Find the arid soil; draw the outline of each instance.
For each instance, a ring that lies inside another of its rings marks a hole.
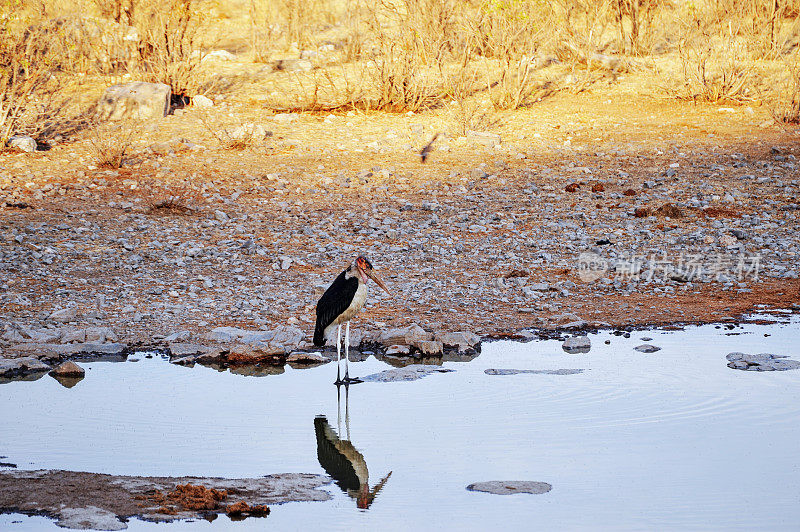
[[[358,254],[366,254],[387,281],[391,296],[372,286],[367,307],[353,324],[366,333],[416,323],[429,331],[472,331],[482,336],[512,334],[522,329],[591,326],[627,326],[727,320],[754,310],[797,307],[800,302],[798,212],[798,131],[777,128],[763,108],[703,106],[649,98],[618,90],[557,97],[536,107],[507,115],[489,135],[455,136],[442,113],[405,114],[277,115],[242,104],[220,102],[210,110],[184,109],[162,120],[139,124],[129,159],[121,169],[98,169],[89,131],[42,153],[0,153],[0,322],[38,328],[66,324],[110,327],[122,343],[149,343],[183,330],[183,341],[197,341],[217,326],[270,329],[287,324],[301,328],[310,344],[316,301],[324,287]],[[263,124],[273,135],[243,150],[224,149],[201,121],[201,113],[239,122]],[[443,133],[424,165],[417,154],[436,132]],[[8,337],[2,341],[6,351],[17,342]],[[72,308],[56,320],[52,312]]]

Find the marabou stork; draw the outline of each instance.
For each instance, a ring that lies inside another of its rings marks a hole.
[[[363,256],[360,256],[342,272],[338,276],[322,295],[316,306],[316,312],[317,316],[313,343],[317,346],[324,346],[326,340],[336,326],[337,370],[337,377],[336,384],[340,384],[361,381],[349,378],[349,322],[364,306],[367,295],[367,279],[373,279],[384,291],[389,292],[385,285],[375,272],[370,261]],[[345,323],[345,349],[346,367],[344,380],[340,379],[341,339],[341,325]]]

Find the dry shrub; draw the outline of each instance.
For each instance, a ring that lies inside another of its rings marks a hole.
[[[194,95],[201,83],[198,70],[203,56],[201,51],[203,43],[202,22],[201,15],[203,8],[200,0],[170,0],[166,2],[153,2],[137,20],[140,37],[138,65],[140,75],[146,80],[164,83],[171,86],[173,94],[183,96]]]
[[[795,125],[800,123],[800,65],[798,59],[798,52],[794,52],[785,62],[788,79],[772,103],[770,111],[774,120],[779,123]]]
[[[67,100],[59,93],[64,83],[56,75],[56,59],[49,45],[50,35],[44,28],[29,24],[30,20],[24,19],[16,9],[15,2],[6,1],[0,5],[0,33],[3,37],[0,41],[0,147],[4,147],[8,138],[15,133],[24,133],[38,138],[57,129],[56,124],[65,116]]]
[[[535,68],[534,59],[538,52],[547,28],[548,14],[538,3],[515,1],[500,2],[496,0],[490,0],[484,4],[479,12],[470,22],[471,30],[476,39],[475,47],[480,56],[495,59],[499,68],[499,78],[495,81],[487,80],[487,86],[491,87],[490,96],[495,107],[502,109],[516,109],[528,103],[536,90],[533,75]]]
[[[315,34],[326,25],[334,23],[337,18],[337,3],[324,0],[248,0],[248,17],[250,22],[249,41],[255,62],[268,62],[275,49],[293,47],[303,48],[315,45]],[[347,0],[344,13],[350,13],[353,8],[353,0]]]
[[[148,202],[149,205],[148,214],[154,214],[188,216],[197,212],[197,207],[202,199],[200,192],[188,183],[164,184],[163,189],[153,195]],[[154,181],[144,187],[151,191],[156,188],[162,189]]]
[[[89,129],[89,139],[97,166],[101,168],[117,169],[123,166],[129,159],[135,143],[141,132],[141,126],[137,121],[128,120],[101,124],[95,123]]]
[[[708,37],[703,45],[699,43],[692,47],[681,46],[680,51],[683,79],[682,87],[675,92],[678,98],[712,103],[723,102],[739,102],[750,101],[755,97],[754,88],[750,83],[755,77],[755,67],[752,62],[745,43],[729,37],[715,40]]]

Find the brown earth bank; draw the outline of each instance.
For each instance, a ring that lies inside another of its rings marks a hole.
[[[133,517],[150,521],[168,521],[193,518],[215,519],[218,514],[225,513],[233,519],[268,516],[269,505],[298,501],[327,501],[332,496],[321,488],[331,483],[331,479],[323,475],[291,473],[248,479],[230,479],[206,477],[152,477],[124,476],[57,470],[38,470],[34,471],[0,470],[0,512],[16,512],[32,515],[45,515],[55,519],[60,527],[78,529],[121,530],[127,528],[126,521]]]
[[[388,282],[392,295],[372,290],[365,310],[355,319],[354,345],[417,323],[434,343],[438,334],[463,330],[483,337],[515,334],[524,329],[619,327],[724,321],[755,310],[796,309],[800,302],[798,214],[797,132],[765,125],[766,111],[760,108],[703,106],[655,99],[617,91],[566,95],[511,114],[490,134],[448,135],[446,120],[436,112],[398,115],[370,113],[279,115],[233,104],[210,111],[243,122],[262,124],[272,135],[239,151],[220,146],[192,107],[160,120],[141,122],[127,161],[118,169],[101,169],[88,133],[40,153],[0,153],[0,320],[4,327],[0,348],[4,356],[36,355],[36,344],[80,345],[84,342],[148,345],[164,341],[215,343],[214,329],[227,326],[255,332],[290,329],[296,340],[289,349],[265,350],[259,357],[283,356],[310,347],[316,301],[324,288],[358,254],[366,254]],[[416,152],[436,133],[441,133],[425,165]]]

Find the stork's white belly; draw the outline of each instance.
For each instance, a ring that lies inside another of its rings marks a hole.
[[[363,307],[366,301],[368,289],[366,283],[360,283],[350,305],[332,324],[336,325],[344,323],[352,319]]]

